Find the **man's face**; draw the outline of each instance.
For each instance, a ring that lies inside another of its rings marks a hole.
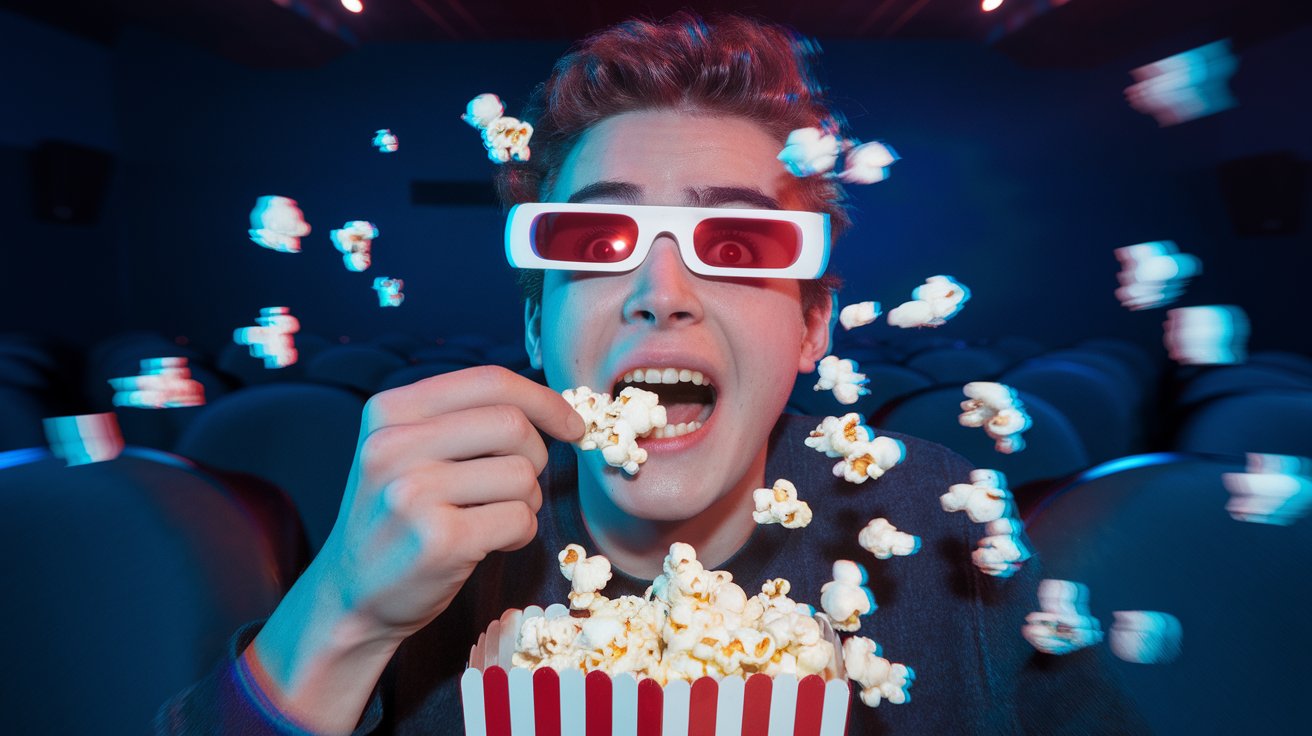
[[[699,372],[710,385],[633,383],[661,395],[671,425],[702,425],[679,436],[639,440],[650,457],[635,477],[606,465],[598,452],[581,453],[580,467],[625,514],[646,520],[680,520],[697,515],[739,483],[763,451],[768,435],[782,410],[798,372],[809,372],[827,348],[827,312],[805,320],[800,306],[799,284],[795,280],[706,278],[692,273],[685,265],[670,234],[657,237],[645,261],[634,271],[617,274],[546,271],[539,322],[528,318],[529,349],[556,391],[580,385],[615,394],[631,372]],[[550,200],[619,204],[744,207],[800,209],[790,198],[790,177],[775,157],[782,145],[753,121],[660,110],[627,113],[606,119],[584,134],[562,167]]]

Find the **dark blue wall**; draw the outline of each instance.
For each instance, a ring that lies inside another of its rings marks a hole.
[[[215,346],[268,305],[289,305],[307,331],[356,339],[398,330],[430,338],[474,331],[518,341],[521,315],[512,275],[501,256],[501,220],[494,207],[417,207],[409,202],[410,180],[487,180],[492,170],[473,131],[458,118],[467,99],[482,91],[498,92],[515,115],[533,82],[545,76],[563,43],[369,46],[313,71],[250,70],[143,31],[130,31],[108,50],[63,37],[41,43],[79,57],[75,66],[32,65],[20,92],[57,101],[20,108],[21,126],[0,129],[0,142],[16,150],[38,136],[81,138],[115,150],[118,164],[104,223],[73,235],[54,225],[27,230],[39,247],[21,248],[5,269],[24,283],[51,277],[76,285],[61,297],[74,305],[9,321],[60,334],[82,334],[67,323],[84,312],[97,331],[147,327]],[[857,135],[889,141],[903,157],[888,182],[852,190],[858,224],[837,250],[834,265],[847,282],[844,300],[878,299],[891,308],[931,273],[950,272],[973,288],[974,300],[942,333],[965,338],[1021,333],[1055,345],[1094,335],[1121,335],[1149,345],[1159,345],[1162,312],[1129,313],[1116,304],[1114,247],[1147,240],[1174,239],[1206,265],[1180,304],[1237,303],[1254,319],[1253,345],[1312,351],[1312,340],[1290,311],[1312,260],[1305,238],[1235,239],[1220,197],[1216,165],[1235,156],[1289,148],[1309,157],[1312,114],[1291,91],[1291,65],[1308,66],[1312,36],[1306,29],[1244,52],[1235,85],[1241,108],[1165,130],[1123,103],[1129,65],[1083,71],[1023,69],[988,48],[950,42],[825,42],[827,76]],[[248,211],[263,193],[297,198],[314,228],[299,256],[261,250],[246,238]],[[347,272],[328,239],[329,230],[357,217],[379,225],[373,268],[363,275]],[[407,301],[400,309],[379,310],[369,283],[379,274],[405,278]],[[368,146],[373,130],[388,126],[400,136],[401,152],[384,156]],[[5,196],[16,192],[12,150],[1,162]],[[77,98],[74,130],[51,123],[73,103],[60,96]],[[0,36],[26,23],[0,13]],[[6,219],[22,214],[7,200]],[[892,336],[882,322],[871,335]]]

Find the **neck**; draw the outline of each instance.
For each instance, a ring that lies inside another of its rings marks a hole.
[[[584,524],[601,552],[609,559],[613,567],[640,579],[653,579],[661,574],[663,561],[672,543],[681,542],[692,545],[697,551],[698,560],[709,570],[721,565],[745,545],[754,530],[752,491],[764,484],[766,449],[764,445],[742,477],[730,490],[701,512],[682,520],[649,520],[634,517],[617,507],[606,492],[586,473],[580,472],[579,483],[580,505]]]

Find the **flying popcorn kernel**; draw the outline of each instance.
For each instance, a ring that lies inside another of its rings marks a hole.
[[[988,523],[1008,515],[1012,506],[1012,493],[1007,489],[1005,475],[999,471],[984,469],[975,469],[970,472],[970,483],[954,484],[939,498],[943,511],[952,512],[965,510],[973,523]]]
[[[870,707],[878,707],[883,700],[896,705],[904,704],[910,700],[909,690],[914,680],[914,671],[904,665],[893,663],[881,656],[882,652],[878,644],[866,637],[854,636],[846,639],[843,643],[844,666],[849,678],[861,687],[860,697],[863,703]]]
[[[847,453],[833,468],[834,475],[843,478],[849,482],[858,484],[877,479],[901,462],[905,455],[905,447],[900,441],[884,436],[879,436],[870,441],[857,441],[850,446]]]
[[[792,483],[784,479],[778,479],[772,488],[761,488],[753,491],[754,506],[753,519],[758,525],[777,523],[786,528],[793,529],[805,527],[811,522],[812,512],[808,504],[797,497],[797,490]]]
[[[1231,493],[1225,510],[1237,521],[1288,526],[1304,516],[1312,504],[1312,460],[1303,457],[1253,453],[1247,453],[1246,473],[1222,473],[1222,485]]]
[[[976,550],[972,551],[972,563],[983,573],[994,577],[1008,578],[1021,568],[1021,563],[1032,556],[1022,536],[1023,526],[1019,520],[1005,516],[989,522],[985,531],[985,535],[979,542]]]
[[[959,424],[968,427],[983,427],[988,435],[995,441],[995,450],[1007,454],[1022,451],[1026,445],[1021,434],[1031,426],[1032,421],[1014,390],[1003,384],[991,382],[970,382],[963,387],[963,392],[968,398],[960,404],[963,411],[959,417]]]
[[[1248,318],[1243,310],[1236,306],[1200,306],[1167,310],[1167,319],[1164,325],[1164,344],[1171,359],[1185,365],[1235,364],[1244,362],[1247,357],[1247,343],[1250,331]]]
[[[630,475],[636,474],[641,464],[647,461],[648,453],[636,443],[638,439],[647,437],[667,425],[666,407],[660,406],[658,394],[631,386],[624,388],[618,397],[612,399],[609,394],[593,392],[587,385],[573,389],[568,389],[561,393],[585,422],[584,437],[575,444],[581,450],[600,450],[603,458],[609,466],[619,468]]]
[[[828,172],[834,168],[839,152],[839,141],[835,136],[815,127],[792,130],[786,140],[784,149],[776,156],[794,177],[807,177]]]
[[[166,357],[141,360],[140,375],[109,379],[110,386],[114,389],[113,405],[153,409],[201,406],[205,403],[204,386],[192,378],[186,357]]]
[[[487,128],[491,123],[503,115],[505,108],[497,94],[483,93],[472,99],[467,105],[466,111],[460,118],[473,127],[480,130]]]
[[[890,147],[880,142],[874,141],[854,146],[847,150],[844,160],[844,169],[837,177],[845,183],[856,184],[872,184],[882,181],[888,177],[889,167],[900,158]]]
[[[865,571],[859,564],[848,560],[837,560],[833,567],[833,580],[824,584],[821,589],[821,608],[833,621],[833,625],[836,630],[851,632],[856,631],[860,628],[859,617],[870,613],[877,608],[872,592],[864,586],[867,579]]]
[[[1114,655],[1125,661],[1142,664],[1157,664],[1169,662],[1177,658],[1181,650],[1182,627],[1179,620],[1170,614],[1152,611],[1113,611],[1114,622],[1108,636],[1109,645]]]
[[[1136,111],[1152,116],[1161,128],[1190,121],[1232,108],[1237,103],[1228,85],[1239,64],[1231,51],[1229,38],[1173,55],[1130,71],[1135,82],[1124,90],[1126,100]]]
[[[372,145],[381,152],[386,153],[396,152],[399,148],[399,141],[396,135],[389,129],[381,129],[376,131],[372,141]]]
[[[405,280],[383,276],[375,278],[372,287],[375,291],[379,300],[379,306],[384,308],[391,307],[398,307],[403,303],[405,296],[402,292]]]
[[[875,301],[864,301],[844,306],[840,312],[839,321],[846,330],[873,323],[881,313],[880,303]]]
[[[300,239],[308,235],[311,229],[309,224],[305,222],[303,214],[295,200],[285,197],[269,195],[260,197],[250,215],[251,227],[249,231],[250,238],[260,246],[280,252],[296,253],[301,251]]]
[[[51,453],[54,457],[64,460],[68,467],[111,460],[118,457],[125,448],[125,444],[116,415],[112,412],[84,415],[43,418],[43,426]]]
[[[1114,293],[1123,306],[1134,311],[1164,306],[1176,300],[1183,292],[1189,280],[1200,273],[1202,269],[1201,261],[1193,255],[1181,253],[1173,241],[1155,241],[1117,248],[1114,253],[1123,267],[1117,278],[1121,286]]]
[[[830,354],[822,359],[817,366],[819,378],[812,390],[818,391],[831,390],[836,400],[843,404],[848,405],[855,403],[860,396],[870,394],[864,385],[869,381],[864,374],[857,372],[858,365],[855,361],[848,359],[840,359]]]
[[[256,326],[239,328],[234,331],[234,343],[249,346],[251,357],[263,359],[266,369],[284,368],[297,362],[298,356],[292,335],[299,330],[300,324],[287,307],[267,307],[261,309],[261,314],[256,319]]]
[[[959,312],[971,296],[970,289],[950,276],[944,275],[936,275],[928,278],[924,284],[913,290],[912,301],[905,302],[888,313],[887,320],[890,325],[902,328],[925,327],[936,327],[945,323]]]
[[[884,518],[875,518],[868,523],[859,534],[858,539],[860,546],[870,552],[878,559],[885,560],[895,556],[908,556],[918,552],[922,541],[916,536],[900,531]]]
[[[1098,643],[1103,639],[1099,620],[1088,613],[1088,590],[1084,585],[1068,581],[1045,579],[1038,585],[1038,595],[1042,611],[1028,613],[1021,634],[1038,651],[1048,654],[1063,655]]]
[[[841,417],[825,417],[803,442],[808,446],[833,458],[846,456],[857,442],[870,442],[874,437],[873,430],[862,423],[862,416],[856,413],[849,413]]]
[[[371,266],[371,251],[372,241],[380,235],[377,227],[369,222],[356,220],[345,223],[341,229],[330,230],[330,238],[337,250],[343,254],[343,260],[347,269],[354,272],[362,272]]]

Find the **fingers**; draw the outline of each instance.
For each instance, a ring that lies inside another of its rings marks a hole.
[[[484,555],[494,551],[513,551],[527,545],[536,536],[537,526],[536,514],[524,503],[517,501],[504,501],[459,509],[455,515],[446,517],[455,520],[461,533]]]
[[[410,504],[426,506],[444,505],[462,507],[511,501],[525,503],[534,514],[541,508],[542,494],[533,465],[524,456],[512,456],[479,458],[462,462],[434,464],[411,472],[389,484],[385,491],[389,503],[399,505]]]
[[[532,424],[516,406],[501,405],[471,408],[433,418],[417,424],[387,426],[372,432],[364,439],[360,454],[365,472],[375,487],[385,485],[417,468],[436,463],[502,456],[522,456],[530,466],[534,477],[542,471],[548,461],[548,450]]]
[[[555,438],[572,442],[582,437],[585,428],[582,420],[563,398],[551,389],[503,368],[489,366],[472,368],[429,378],[404,387],[380,393],[371,398],[365,410],[364,430],[368,432],[391,424],[409,424],[472,408],[493,405],[509,405],[517,407],[532,424]]]

